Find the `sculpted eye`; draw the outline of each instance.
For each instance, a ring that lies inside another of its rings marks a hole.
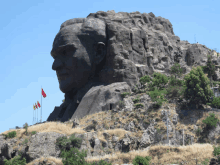
[[[66,55],[66,50],[63,50],[63,55]]]

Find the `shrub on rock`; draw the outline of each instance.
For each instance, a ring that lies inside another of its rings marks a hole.
[[[141,165],[139,164],[144,165],[149,165],[149,161],[150,159],[148,156],[147,159],[141,156],[136,156],[134,160],[133,158],[133,165]]]
[[[192,69],[189,74],[187,74],[184,78],[185,81],[184,86],[184,98],[190,102],[190,104],[194,104],[197,105],[206,104],[211,101],[210,100],[211,97],[214,96],[213,92],[210,87],[209,82],[210,84],[208,77],[206,76],[205,75],[200,66],[197,67]]]
[[[4,165],[25,165],[26,164],[26,160],[24,157],[22,160],[20,155],[15,157],[14,158],[9,160],[5,159],[4,161]]]

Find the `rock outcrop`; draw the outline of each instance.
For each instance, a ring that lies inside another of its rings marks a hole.
[[[170,67],[176,62],[180,63],[184,70],[184,74],[189,73],[193,66],[205,65],[207,59],[207,55],[211,54],[216,65],[219,65],[219,59],[216,52],[209,50],[206,46],[199,44],[191,44],[186,41],[181,41],[179,37],[174,34],[171,22],[167,19],[161,17],[157,17],[152,13],[146,13],[134,12],[130,13],[122,12],[116,13],[112,10],[106,12],[100,11],[88,15],[87,18],[76,18],[65,21],[61,26],[60,30],[55,38],[51,54],[54,58],[53,68],[57,73],[61,91],[65,93],[65,102],[60,107],[56,107],[47,120],[52,121],[56,119],[62,121],[66,121],[70,118],[75,118],[76,116],[80,118],[88,114],[95,113],[101,110],[105,111],[123,100],[116,95],[115,97],[103,103],[103,107],[96,110],[82,110],[82,107],[93,107],[90,102],[85,106],[83,99],[87,99],[91,100],[95,95],[88,96],[87,92],[91,91],[92,87],[101,89],[104,85],[106,90],[109,85],[118,82],[126,82],[128,85],[120,84],[121,87],[126,88],[127,91],[132,90],[135,86],[139,84],[139,79],[144,76],[156,72],[160,72],[169,75]],[[216,69],[216,79],[219,80],[219,71]],[[64,67],[63,62],[69,67],[69,69]],[[73,54],[76,58],[72,59]]]
[[[135,150],[149,150],[151,146],[158,145],[158,144],[167,145],[166,135],[166,131],[162,133],[156,127],[159,121],[153,118],[149,119],[149,123],[144,120],[149,117],[149,113],[152,103],[148,95],[143,93],[139,98],[141,103],[145,107],[136,109],[133,102],[128,100],[133,100],[136,96],[132,94],[123,98],[124,105],[120,109],[118,105],[112,110],[110,119],[105,118],[104,120],[108,120],[112,121],[116,113],[120,113],[119,118],[115,118],[113,123],[107,128],[104,124],[100,124],[101,120],[102,119],[92,118],[86,121],[86,123],[92,123],[85,125],[80,125],[77,119],[63,123],[65,124],[72,123],[72,128],[82,128],[86,133],[74,133],[75,137],[82,139],[82,142],[79,151],[87,150],[87,158],[101,156],[118,152],[125,153]],[[17,153],[22,153],[22,157],[26,158],[27,162],[30,162],[40,158],[41,156],[48,157],[60,158],[61,148],[56,144],[57,138],[64,137],[70,138],[70,135],[54,132],[38,132],[38,133],[30,137],[27,144],[17,144],[18,139],[14,138],[10,139],[5,139],[3,135],[0,135],[0,165],[4,159],[10,159],[19,154]],[[183,145],[183,139],[185,145],[193,145],[197,140],[194,135],[187,133],[184,134],[182,130],[175,130],[175,126],[180,122],[179,114],[187,117],[192,125],[197,120],[199,120],[199,116],[195,117],[196,115],[192,110],[190,114],[182,110],[175,114],[171,115],[175,111],[168,106],[164,106],[161,111],[161,121],[166,125],[168,124],[168,130],[169,134],[173,134],[173,136],[169,138],[170,145],[178,147]],[[207,136],[211,143],[216,143],[214,136],[218,135],[220,126],[219,122],[217,126],[209,131]],[[121,137],[117,134],[112,134],[108,133],[108,130],[116,130],[120,129],[121,134],[125,134]],[[139,137],[133,135],[139,131],[142,131],[142,135]],[[102,132],[102,136],[105,138],[100,138],[100,130],[107,130]],[[127,118],[128,119],[126,123],[122,122],[122,120]],[[196,132],[197,126],[195,125],[194,133]],[[188,120],[184,120],[184,122],[188,122]],[[18,140],[24,141],[24,139],[20,139]],[[43,124],[49,123],[47,121]]]
[[[184,133],[180,130],[175,130],[175,127],[187,112],[180,110],[171,115],[168,107],[163,107],[159,118],[155,119],[148,115],[153,103],[147,94],[141,95],[139,99],[144,108],[136,108],[133,101],[137,97],[133,94],[124,98],[120,95],[125,92],[132,93],[135,85],[140,86],[139,79],[144,76],[159,72],[170,76],[170,68],[177,61],[184,69],[184,74],[189,73],[193,66],[206,65],[207,55],[210,54],[213,56],[213,62],[219,67],[219,59],[214,51],[209,50],[206,46],[199,44],[191,44],[186,41],[181,41],[179,37],[174,34],[172,26],[169,20],[161,17],[157,17],[152,13],[144,13],[134,12],[130,13],[122,12],[116,13],[112,10],[107,12],[100,11],[96,13],[91,13],[85,18],[77,18],[68,20],[62,24],[59,32],[55,38],[51,54],[54,58],[53,69],[56,70],[61,90],[65,95],[65,102],[58,107],[55,108],[48,118],[46,123],[55,120],[67,123],[67,121],[72,122],[72,128],[82,128],[86,133],[75,133],[75,136],[83,140],[79,150],[87,149],[88,156],[101,156],[119,151],[125,153],[134,150],[147,150],[152,146],[158,144],[167,144],[166,136],[166,132],[161,132],[156,128],[157,120],[161,120],[173,135],[169,140],[171,145],[178,146],[182,145],[184,140],[184,145],[194,144],[197,139],[190,133]],[[21,144],[17,144],[18,138],[6,139],[0,134],[0,164],[3,164],[3,159],[10,159],[17,155],[19,150],[29,163],[43,156],[51,156],[59,159],[61,150],[55,143],[59,137],[70,137],[70,135],[54,132],[40,132],[31,136],[26,145]],[[89,115],[104,111],[108,114],[107,110],[111,110],[114,117],[114,113],[120,113],[120,119],[118,116],[115,120],[108,128],[103,124],[99,124],[99,119],[91,119],[91,124],[85,126],[79,124],[79,119]],[[121,128],[121,132],[125,132],[124,137],[120,138],[107,132],[102,132],[104,139],[97,138],[99,130],[112,130]],[[207,136],[211,143],[218,143],[218,139],[214,138],[220,133],[220,127],[218,122],[218,127],[211,129]],[[195,126],[194,133],[197,128],[196,121],[199,119],[198,115],[191,112],[194,117],[187,119]],[[143,131],[140,137],[131,136],[136,132]],[[220,79],[218,68],[216,71],[216,80]],[[127,118],[132,118],[126,122],[121,122]],[[149,118],[147,123],[145,118]]]

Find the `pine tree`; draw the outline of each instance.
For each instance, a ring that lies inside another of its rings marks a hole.
[[[215,73],[215,65],[212,61],[212,59],[211,55],[208,55],[207,65],[206,66],[206,70],[208,74],[208,76],[210,79],[212,87],[213,87],[212,81],[212,77]]]
[[[214,96],[213,92],[210,88],[210,82],[206,75],[203,72],[201,67],[199,65],[197,68],[193,67],[189,74],[187,74],[184,78],[185,82],[184,87],[185,88],[184,95],[185,99],[189,100],[191,104],[192,103],[195,104],[198,109],[198,105],[205,104],[209,102],[210,102],[210,97]]]
[[[171,69],[170,73],[175,75],[175,80],[177,76],[180,77],[182,75],[183,71],[183,70],[180,65],[179,63],[175,63],[171,68]]]

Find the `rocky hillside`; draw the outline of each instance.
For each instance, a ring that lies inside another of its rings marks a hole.
[[[160,163],[164,164],[186,162],[193,165],[195,162],[194,158],[197,158],[199,162],[209,160],[214,157],[213,152],[214,148],[211,144],[218,145],[220,137],[219,135],[220,127],[218,122],[217,127],[206,133],[207,136],[197,134],[196,131],[199,128],[204,128],[202,121],[206,118],[211,111],[208,108],[193,110],[180,109],[178,104],[170,103],[163,103],[162,107],[158,109],[152,107],[153,103],[148,95],[144,92],[135,93],[133,92],[129,95],[125,95],[123,100],[124,104],[120,105],[115,109],[87,116],[79,120],[70,121],[63,123],[54,121],[36,124],[28,127],[26,135],[25,129],[19,129],[7,131],[0,134],[0,151],[1,160],[0,164],[3,164],[3,159],[12,159],[20,153],[26,160],[29,165],[35,165],[44,163],[51,164],[63,164],[60,155],[61,149],[56,144],[57,138],[64,137],[70,138],[72,134],[82,139],[80,150],[86,149],[88,151],[86,159],[89,162],[98,161],[102,159],[110,162],[111,161],[115,164],[131,163],[136,155],[147,156],[152,156],[151,163]],[[12,131],[16,131],[16,137],[11,138],[7,138],[2,134],[7,134]],[[166,112],[168,115],[168,122],[169,140],[170,146],[167,145],[167,123]],[[134,103],[137,98],[139,105],[142,104],[144,106],[139,107]]]

